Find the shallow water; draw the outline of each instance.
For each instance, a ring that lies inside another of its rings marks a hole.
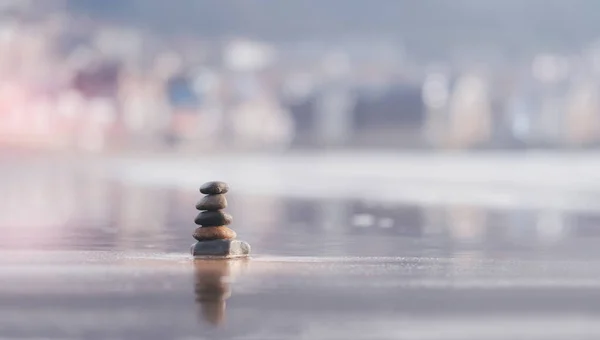
[[[108,177],[96,171],[59,164],[22,165],[6,165],[1,169],[4,204],[0,205],[0,276],[0,338],[11,339],[335,339],[564,339],[597,338],[600,334],[600,288],[599,211],[549,207],[504,208],[482,204],[383,202],[368,194],[363,197],[341,198],[315,195],[308,197],[269,193],[237,193],[234,186],[228,200],[238,237],[253,245],[253,257],[248,260],[224,261],[194,261],[188,256],[195,213],[194,204],[200,196],[196,187],[186,188]]]

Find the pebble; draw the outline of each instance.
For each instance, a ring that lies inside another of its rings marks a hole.
[[[213,240],[222,239],[235,239],[237,235],[235,231],[227,227],[223,226],[217,226],[215,227],[200,227],[196,229],[193,235],[194,238],[199,241]]]
[[[210,227],[223,226],[231,224],[233,220],[232,216],[226,213],[221,210],[217,211],[203,211],[198,214],[194,221],[198,225],[206,227]]]
[[[192,245],[191,252],[194,257],[212,257],[212,256],[229,258],[236,257],[244,257],[249,255],[251,248],[249,244],[240,240],[213,240],[209,241],[200,241]]]
[[[228,204],[225,195],[221,194],[217,194],[213,195],[208,195],[203,197],[196,205],[196,210],[205,210],[212,211],[221,210],[226,208]]]
[[[203,184],[200,188],[200,192],[203,194],[209,195],[224,194],[228,192],[229,190],[229,186],[227,183],[219,181],[211,181],[213,182],[208,182]]]

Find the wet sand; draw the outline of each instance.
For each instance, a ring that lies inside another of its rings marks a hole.
[[[260,339],[267,338],[303,339],[307,337],[330,339],[341,337],[353,339],[390,339],[406,337],[433,339],[498,339],[504,336],[532,339],[562,339],[585,336],[591,338],[600,334],[598,301],[600,297],[599,263],[591,261],[527,261],[476,259],[466,257],[444,258],[407,258],[281,257],[259,256],[247,261],[193,261],[183,254],[90,252],[43,252],[19,256],[15,253],[3,253],[3,258],[20,258],[24,261],[3,261],[3,284],[0,290],[0,326],[3,338],[39,338],[62,339],[97,338],[102,339],[147,338],[151,339],[224,338]]]

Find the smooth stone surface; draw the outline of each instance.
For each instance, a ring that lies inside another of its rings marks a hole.
[[[191,254],[195,257],[224,257],[228,258],[233,257],[244,257],[250,255],[251,248],[248,243],[240,240],[212,240],[210,241],[199,241],[192,245]]]
[[[194,238],[199,241],[209,240],[226,239],[235,239],[237,235],[235,231],[225,226],[219,226],[215,227],[200,227],[196,229],[193,235]]]
[[[226,197],[222,194],[217,194],[213,195],[208,195],[203,197],[196,205],[196,210],[203,210],[212,211],[221,210],[226,208],[228,204]]]
[[[203,184],[200,188],[200,192],[204,194],[211,195],[220,194],[224,194],[228,192],[229,190],[229,186],[227,183],[220,181],[211,181],[213,182],[208,182]]]
[[[200,212],[197,216],[194,221],[197,225],[201,225],[205,227],[218,226],[225,226],[231,224],[233,219],[232,216],[226,213],[221,210],[217,211],[206,211]]]

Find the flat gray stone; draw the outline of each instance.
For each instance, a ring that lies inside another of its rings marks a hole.
[[[226,198],[224,194],[218,194],[214,195],[207,195],[200,200],[195,206],[197,210],[201,210],[214,211],[221,210],[226,208],[228,204]]]
[[[203,211],[198,214],[194,221],[198,225],[206,227],[221,226],[226,226],[232,223],[233,219],[232,216],[228,214],[221,210],[216,211]]]
[[[227,258],[238,257],[244,257],[249,256],[251,249],[250,245],[246,242],[239,240],[211,240],[209,241],[199,241],[192,245],[191,250],[191,254],[195,257],[223,257]]]
[[[203,194],[215,195],[216,194],[224,194],[228,192],[229,191],[229,187],[227,183],[220,181],[211,181],[213,182],[208,182],[203,184],[200,188],[200,192]]]

